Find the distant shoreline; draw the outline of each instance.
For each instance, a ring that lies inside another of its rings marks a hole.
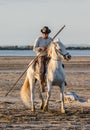
[[[33,50],[33,46],[0,46],[0,50]],[[74,47],[70,46],[72,47],[66,47],[66,49],[73,50],[90,50],[90,47]]]

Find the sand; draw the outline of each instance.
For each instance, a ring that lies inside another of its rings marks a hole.
[[[49,107],[49,111],[47,112],[42,111],[44,110],[40,110],[39,103],[39,99],[37,91],[38,87],[38,83],[36,84],[35,89],[35,101],[36,111],[31,113],[31,109],[26,108],[22,102],[20,96],[20,89],[24,81],[25,75],[27,74],[24,74],[15,87],[14,90],[9,93],[7,97],[5,97],[5,95],[13,85],[22,73],[23,73],[27,66],[34,57],[0,57],[0,130],[90,130],[90,58],[89,56],[87,57],[72,57],[72,60],[68,62],[67,61],[63,61],[64,65],[65,65],[66,77],[67,85],[65,88],[65,92],[75,92],[78,96],[80,100],[81,101],[75,101],[71,103],[65,103],[66,112],[65,114],[61,114],[60,108],[59,89],[57,86],[53,86],[52,93],[50,100]],[[46,91],[43,95],[44,99],[46,98]],[[47,92],[47,87],[46,90]]]

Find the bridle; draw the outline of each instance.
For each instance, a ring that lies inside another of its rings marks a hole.
[[[57,56],[58,54],[58,53],[62,55],[64,58],[64,59],[68,60],[70,57],[70,56],[68,52],[65,54],[62,53],[60,49],[58,49],[60,50],[56,49]]]
[[[58,50],[55,46],[55,51],[58,57],[56,60],[55,58],[50,58],[56,61],[60,61],[61,60],[60,56],[58,56],[59,54],[63,56],[65,60],[66,59],[67,60],[71,59],[71,55],[67,52],[66,54],[63,54],[59,48]],[[54,43],[53,43],[54,45],[56,44]]]

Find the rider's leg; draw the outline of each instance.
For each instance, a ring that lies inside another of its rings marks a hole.
[[[40,56],[38,60],[39,64],[39,75],[40,87],[42,92],[45,92],[44,83],[44,57],[42,55],[41,58]]]

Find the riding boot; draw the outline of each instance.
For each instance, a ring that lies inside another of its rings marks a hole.
[[[45,92],[44,83],[44,58],[46,57],[42,56],[41,57],[40,56],[38,60],[39,66],[39,78],[40,84],[40,88],[42,92]]]
[[[44,79],[44,78],[43,74],[40,74],[40,86],[41,92],[45,92]]]

